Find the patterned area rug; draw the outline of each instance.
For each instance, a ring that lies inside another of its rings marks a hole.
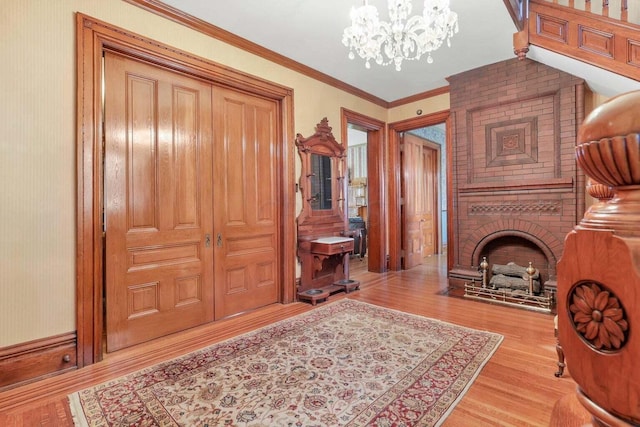
[[[73,394],[69,398],[76,425],[85,426],[340,426],[438,426],[463,395],[502,341],[502,335],[475,330],[347,299],[317,307],[311,311],[184,356]]]

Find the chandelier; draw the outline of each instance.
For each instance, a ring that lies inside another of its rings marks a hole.
[[[356,53],[365,60],[365,67],[370,69],[370,61],[374,60],[378,65],[388,65],[394,62],[396,70],[401,71],[402,60],[418,60],[422,55],[427,54],[427,63],[433,63],[431,52],[437,50],[446,39],[449,47],[452,35],[458,32],[458,23],[457,14],[449,9],[449,0],[425,0],[423,14],[410,17],[412,6],[412,0],[388,0],[388,7],[390,22],[383,21],[379,19],[376,7],[368,4],[368,0],[364,0],[364,4],[358,8],[352,7],[351,12],[351,25],[344,30],[342,43],[350,49],[349,58],[354,59]]]

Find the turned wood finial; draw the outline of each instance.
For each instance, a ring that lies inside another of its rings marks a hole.
[[[513,39],[514,53],[518,58],[520,60],[524,60],[529,50],[529,45],[528,32],[527,30],[523,30],[513,34]]]
[[[576,159],[579,165],[592,180],[589,192],[600,200],[606,202],[595,205],[587,211],[580,224],[580,228],[597,229],[616,229],[616,234],[640,237],[640,195],[637,189],[640,184],[640,112],[640,91],[634,91],[614,97],[591,112],[578,130],[576,152]]]
[[[640,113],[640,91],[635,91],[616,96],[597,108],[588,115],[578,130],[576,153],[578,163],[585,173],[599,183],[614,187],[640,185]]]
[[[640,107],[640,91],[632,91],[612,98],[593,110],[585,119],[578,131],[577,140],[580,145],[605,138],[613,138],[617,136],[625,136],[640,133],[640,114],[638,114]],[[640,175],[636,178],[640,181]]]
[[[566,237],[563,255],[558,264],[557,304],[558,310],[558,336],[577,385],[577,399],[591,415],[594,426],[640,426],[640,371],[637,366],[640,355],[640,337],[638,331],[640,312],[637,308],[640,303],[640,183],[640,90],[614,97],[589,114],[577,132],[576,161],[592,180],[590,193],[602,200],[589,209],[580,223]],[[610,190],[614,193],[611,199],[605,200]]]

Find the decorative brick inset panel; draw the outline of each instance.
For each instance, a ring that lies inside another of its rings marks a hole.
[[[515,215],[535,215],[546,214],[559,215],[561,212],[562,206],[559,201],[549,200],[543,200],[529,203],[492,203],[474,204],[470,205],[469,215],[500,215],[504,214]]]
[[[537,163],[538,159],[537,122],[537,117],[530,117],[485,125],[485,134],[487,161],[486,163],[487,167],[533,163]]]
[[[548,178],[558,177],[560,173],[558,159],[560,136],[558,124],[560,113],[559,92],[547,92],[534,97],[487,105],[467,111],[467,139],[471,142],[467,145],[468,153],[468,183],[505,181],[505,183],[520,179],[515,175],[544,176]],[[544,146],[545,150],[539,150],[539,146]]]

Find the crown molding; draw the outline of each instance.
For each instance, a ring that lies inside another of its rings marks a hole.
[[[389,108],[389,102],[316,70],[234,34],[191,15],[185,13],[157,0],[123,0],[126,2],[180,24],[243,50],[307,76],[385,108]]]
[[[388,103],[388,108],[392,108],[433,97],[450,92],[450,87],[447,85],[427,91],[396,100]]]

